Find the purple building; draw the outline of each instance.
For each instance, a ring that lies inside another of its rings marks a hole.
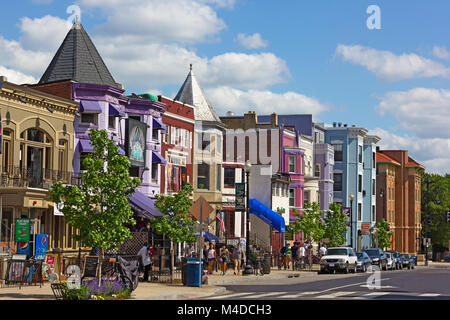
[[[110,139],[116,142],[119,147],[120,153],[129,157],[132,165],[130,175],[141,179],[142,183],[135,194],[130,200],[132,207],[138,212],[148,217],[161,214],[154,208],[152,199],[160,191],[160,165],[166,162],[160,154],[161,150],[161,130],[166,130],[160,118],[164,112],[164,104],[157,101],[136,96],[130,97],[123,96],[125,91],[122,85],[115,81],[88,35],[79,21],[76,21],[64,40],[38,84],[32,87],[38,90],[80,102],[80,108],[74,123],[75,130],[73,164],[74,171],[79,172],[83,170],[82,159],[89,153],[93,151],[88,135],[90,129],[107,130]]]

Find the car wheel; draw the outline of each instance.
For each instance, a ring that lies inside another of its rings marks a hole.
[[[367,268],[365,264],[364,264],[362,268],[362,272],[365,273],[367,272]]]
[[[349,273],[349,266],[347,261],[346,266],[344,270],[344,273],[347,274]]]

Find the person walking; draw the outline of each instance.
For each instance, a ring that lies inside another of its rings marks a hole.
[[[294,242],[294,244],[291,249],[292,257],[292,270],[295,271],[296,265],[298,258],[299,251],[298,242]]]
[[[303,269],[305,266],[305,261],[306,251],[304,245],[301,245],[299,249],[299,257],[301,261]]]
[[[322,243],[322,245],[319,250],[320,254],[320,257],[323,257],[326,253],[326,249],[324,245]]]
[[[285,243],[285,245],[280,249],[281,259],[284,269],[285,271],[287,268],[286,260],[287,248],[287,243]]]
[[[287,268],[288,269],[290,268],[290,264],[292,259],[292,249],[289,245],[287,248],[286,256]]]
[[[227,270],[227,265],[229,261],[229,250],[227,249],[225,243],[220,250],[219,258],[220,257],[219,262],[220,260],[221,275],[225,275]]]
[[[214,265],[217,259],[217,255],[216,251],[214,247],[214,244],[210,244],[210,248],[209,248],[207,256],[208,258],[208,274],[211,275],[213,274],[214,269]]]
[[[234,274],[237,275],[235,274],[239,275],[240,274],[241,266],[241,261],[243,257],[243,251],[240,246],[240,243],[238,243],[236,247],[234,249],[232,254],[234,265]]]
[[[139,251],[137,255],[141,257],[141,262],[144,270],[143,281],[146,282],[148,281],[149,274],[151,270],[152,264],[152,262],[151,257],[153,253],[153,249],[151,246],[149,247],[147,242],[145,242],[143,246]]]

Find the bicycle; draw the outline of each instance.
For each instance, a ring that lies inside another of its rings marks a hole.
[[[112,264],[110,268],[105,268],[102,272],[102,280],[111,282],[120,281],[122,284],[124,286],[131,291],[133,291],[137,288],[138,282],[139,270],[136,266],[132,266],[137,270],[137,274],[134,275],[134,282],[133,279],[133,274],[127,274],[127,270],[123,270],[127,267],[130,267],[131,263],[119,256],[116,258],[111,258],[107,261]]]
[[[258,271],[261,276],[265,274],[264,269],[264,267],[262,261],[263,259],[258,257],[252,261],[254,263],[252,263],[254,267],[254,271],[255,275],[258,275]]]

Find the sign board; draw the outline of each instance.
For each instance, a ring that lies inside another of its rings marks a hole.
[[[26,218],[18,218],[16,219],[15,228],[15,242],[28,242],[30,237],[30,219]]]
[[[52,282],[58,282],[61,277],[60,272],[59,263],[59,259],[58,255],[48,254],[45,257],[42,267],[42,272],[44,281],[45,280],[49,280]]]
[[[30,284],[32,283],[36,284],[38,283],[42,284],[43,283],[42,274],[41,270],[42,264],[41,262],[29,261],[25,263],[25,265],[22,280],[22,284],[26,283]]]
[[[84,264],[84,268],[83,277],[97,277],[98,273],[99,257],[97,256],[86,256],[85,259]]]
[[[290,230],[286,229],[285,236],[285,240],[288,241],[293,241],[294,239],[293,232]]]
[[[29,255],[30,253],[30,242],[18,242],[17,245],[17,253],[20,254]]]
[[[145,165],[146,147],[147,125],[146,123],[142,122],[129,118],[126,122],[126,140],[128,155],[131,165],[131,166],[144,167]]]
[[[235,211],[245,211],[245,204],[246,206],[245,199],[245,183],[236,183],[235,186]]]
[[[361,230],[363,235],[369,235],[370,233],[370,223],[362,223],[361,226]]]
[[[193,203],[193,204],[190,209],[190,215],[196,219],[197,221],[204,222],[209,216],[209,215],[214,209],[207,201],[206,199],[201,196]],[[202,220],[204,221],[200,221],[200,208],[202,212]]]
[[[37,261],[41,261],[44,260],[46,254],[48,249],[48,235],[44,234],[38,234],[36,235],[35,252],[35,258]]]

